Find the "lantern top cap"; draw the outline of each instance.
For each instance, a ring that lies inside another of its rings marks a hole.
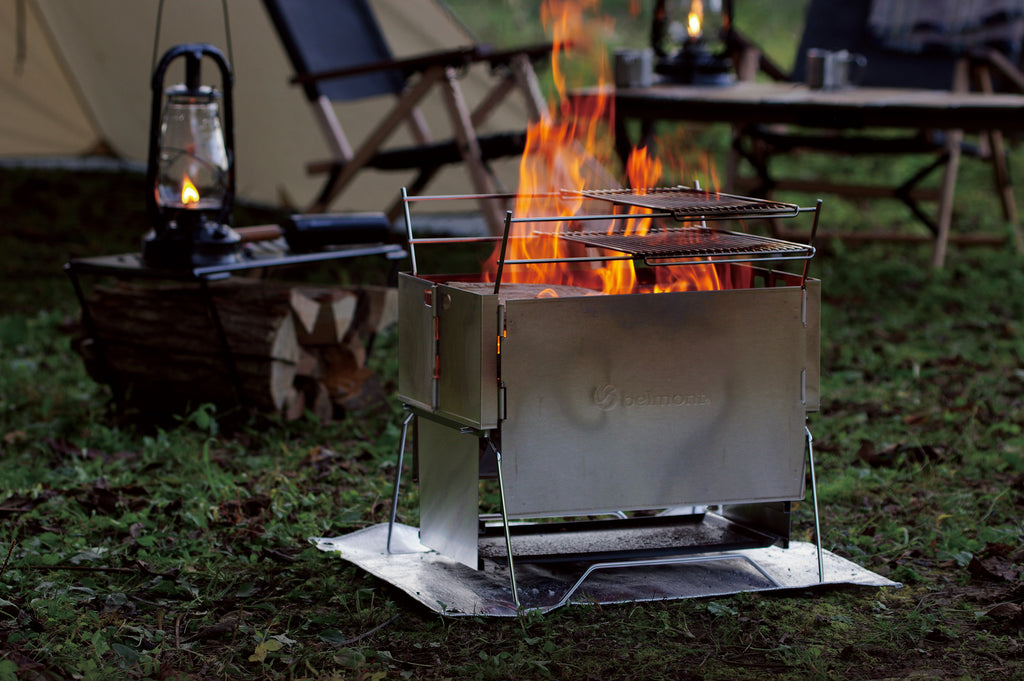
[[[167,88],[165,93],[167,97],[180,103],[182,100],[186,100],[190,103],[207,103],[221,98],[221,93],[216,89],[210,86],[191,87],[184,84],[177,84]]]

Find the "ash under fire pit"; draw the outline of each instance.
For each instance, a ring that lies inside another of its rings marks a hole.
[[[509,211],[497,254],[494,281],[481,274],[421,274],[416,266],[416,247],[487,239],[416,239],[409,216],[409,204],[440,197],[405,197],[413,268],[399,279],[399,396],[407,408],[386,549],[378,574],[386,577],[403,555],[415,555],[426,571],[422,550],[467,567],[471,583],[504,574],[504,600],[522,608],[517,573],[535,585],[566,565],[590,566],[558,604],[564,603],[594,570],[733,562],[760,589],[786,586],[750,552],[788,549],[792,503],[803,500],[807,478],[812,482],[815,534],[820,537],[807,413],[818,410],[820,282],[806,275],[813,246],[706,227],[710,220],[792,217],[811,212],[816,230],[821,205],[811,208],[679,188],[563,194],[562,199],[602,206],[585,214],[517,218]],[[583,282],[592,281],[595,267],[629,265],[636,281],[629,293],[606,294],[559,274],[557,281],[521,281],[523,270],[550,264],[563,265]],[[395,523],[407,431],[411,424],[420,495],[418,547],[411,550],[408,529]],[[512,256],[510,244],[556,239],[560,245],[543,256]],[[497,515],[480,514],[480,480],[493,480],[501,506]],[[781,260],[803,261],[797,275],[765,266]],[[826,556],[817,540],[817,582],[823,582]],[[415,576],[415,594],[427,593],[421,576]],[[325,551],[340,548],[333,540],[322,540]]]

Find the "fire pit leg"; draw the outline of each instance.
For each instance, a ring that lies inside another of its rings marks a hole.
[[[400,439],[399,453],[397,462],[392,500],[387,536],[386,549],[387,553],[391,553],[391,543],[393,528],[396,521],[398,501],[400,489],[402,469],[404,464],[404,455],[409,424],[416,415],[410,412],[403,422]]]
[[[819,582],[824,584],[824,565],[818,506],[818,499],[816,485],[816,479],[814,467],[813,444],[813,438],[808,427],[805,426],[808,454],[813,506],[815,537],[819,574]]]
[[[490,448],[495,454],[496,462],[497,481],[498,483],[502,522],[506,546],[510,577],[511,588],[514,602],[518,611],[521,607],[516,582],[512,547],[507,509],[505,499],[504,487],[502,473],[502,459],[500,451],[494,445],[492,441],[488,438],[487,443]]]

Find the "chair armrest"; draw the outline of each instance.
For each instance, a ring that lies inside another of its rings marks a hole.
[[[492,67],[503,66],[508,64],[515,58],[521,55],[527,56],[533,63],[552,55],[553,43],[549,42],[509,49],[495,50],[486,45],[479,45],[474,61],[485,61]],[[572,43],[567,43],[567,47],[572,47]]]
[[[324,80],[344,78],[366,73],[399,69],[407,76],[413,73],[423,71],[434,66],[463,66],[477,59],[479,49],[474,46],[445,51],[435,52],[401,59],[377,61],[350,67],[296,75],[289,80],[293,84],[306,84]]]
[[[385,60],[349,67],[296,75],[289,80],[293,84],[305,84],[325,80],[344,78],[366,73],[398,69],[407,77],[412,74],[423,71],[434,66],[463,66],[477,62],[486,62],[492,67],[506,65],[519,55],[525,55],[535,62],[551,54],[552,43],[544,43],[518,48],[495,51],[484,45],[470,46],[444,51],[433,52],[395,60]]]

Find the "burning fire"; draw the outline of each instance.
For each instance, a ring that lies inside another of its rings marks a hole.
[[[601,146],[610,139],[606,121],[613,114],[605,88],[601,88],[593,106],[586,111],[570,108],[566,94],[566,72],[561,58],[570,43],[575,52],[596,51],[599,86],[611,82],[604,46],[595,50],[585,25],[584,13],[597,6],[597,0],[544,0],[541,18],[553,35],[552,74],[558,102],[550,115],[529,126],[525,150],[520,164],[519,187],[513,210],[514,218],[565,218],[553,221],[519,222],[512,226],[505,259],[543,261],[524,265],[510,265],[503,270],[503,282],[579,286],[611,294],[697,290],[717,290],[723,286],[713,265],[658,266],[650,268],[641,285],[633,259],[580,262],[566,259],[608,254],[559,238],[559,234],[583,230],[642,236],[654,227],[652,218],[640,218],[582,221],[573,219],[590,211],[610,212],[609,204],[575,198],[582,189],[607,189],[618,185],[599,160],[611,154]],[[644,148],[634,149],[625,168],[629,185],[637,194],[662,183],[663,163]],[[492,280],[496,272],[500,251],[497,247],[484,268]],[[647,209],[632,208],[629,215],[650,213]],[[545,289],[544,295],[558,295],[550,289]],[[701,0],[693,0],[699,12]]]
[[[689,13],[687,17],[687,34],[691,40],[696,40],[700,38],[702,33],[703,15],[703,5],[702,0],[692,0]]]
[[[181,203],[185,206],[190,206],[198,203],[200,199],[199,192],[187,174],[183,175],[181,194]]]

